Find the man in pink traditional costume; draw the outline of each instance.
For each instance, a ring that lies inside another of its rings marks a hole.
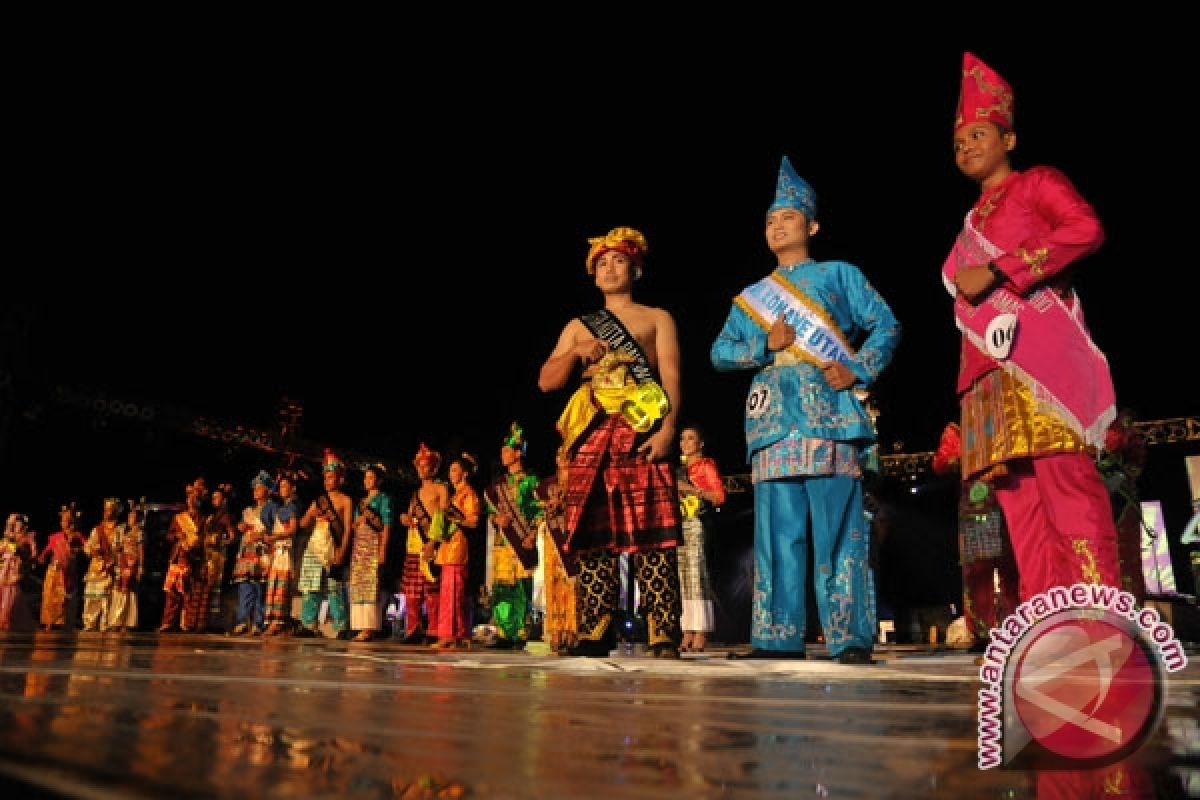
[[[1013,125],[1013,91],[1007,82],[974,55],[966,52],[953,140],[956,165],[982,189],[942,270],[946,289],[954,298],[954,315],[962,336],[960,368],[957,385],[961,406],[963,479],[995,492],[1007,524],[1018,568],[1022,600],[1053,587],[1085,582],[1118,586],[1117,539],[1108,496],[1090,453],[1103,444],[1104,436],[1115,415],[1114,392],[1106,358],[1090,339],[1070,276],[1078,261],[1100,247],[1105,235],[1094,211],[1062,173],[1044,165],[1017,172],[1008,158],[1017,143]]]

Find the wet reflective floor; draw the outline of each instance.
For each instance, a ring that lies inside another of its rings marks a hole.
[[[329,640],[243,639],[211,635],[78,635],[38,633],[0,637],[0,776],[9,783],[4,797],[469,798],[969,798],[1185,797],[1200,794],[1200,657],[1169,679],[1165,717],[1154,740],[1121,765],[1091,772],[1041,772],[977,769],[977,668],[970,654],[895,648],[878,652],[875,666],[841,666],[813,651],[806,662],[727,661],[723,648],[674,662],[649,658],[567,659],[550,656],[534,642],[527,652],[476,650],[443,654],[389,642],[361,644]]]

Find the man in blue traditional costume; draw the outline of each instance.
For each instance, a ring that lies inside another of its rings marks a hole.
[[[814,261],[809,254],[810,239],[818,232],[815,193],[783,157],[774,201],[766,213],[765,242],[778,259],[773,273],[740,292],[709,354],[717,371],[756,370],[745,405],[745,431],[755,497],[755,570],[750,652],[730,655],[739,658],[804,658],[807,612],[805,583],[810,535],[812,540],[815,596],[829,654],[842,663],[870,663],[875,631],[874,589],[868,561],[868,525],[863,506],[861,454],[877,438],[871,420],[853,389],[870,387],[891,359],[900,337],[900,326],[890,308],[857,267],[842,261]]]

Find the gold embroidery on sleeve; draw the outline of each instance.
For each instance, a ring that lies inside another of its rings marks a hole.
[[[1042,247],[1031,252],[1019,247],[1016,254],[1024,260],[1034,275],[1041,276],[1044,272],[1042,266],[1049,257],[1048,248]]]
[[[1084,539],[1074,539],[1072,543],[1075,554],[1080,557],[1080,573],[1085,582],[1096,584],[1102,583],[1102,577],[1099,571],[1095,557],[1091,550],[1088,540]]]

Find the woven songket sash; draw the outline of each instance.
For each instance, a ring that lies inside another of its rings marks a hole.
[[[507,527],[497,526],[512,548],[521,564],[527,570],[534,570],[538,563],[536,540],[532,535],[536,530],[533,523],[527,520],[519,507],[514,489],[508,483],[507,477],[503,477],[484,490],[487,499],[498,511],[507,515],[510,521]],[[532,546],[526,548],[525,541],[532,541]]]

